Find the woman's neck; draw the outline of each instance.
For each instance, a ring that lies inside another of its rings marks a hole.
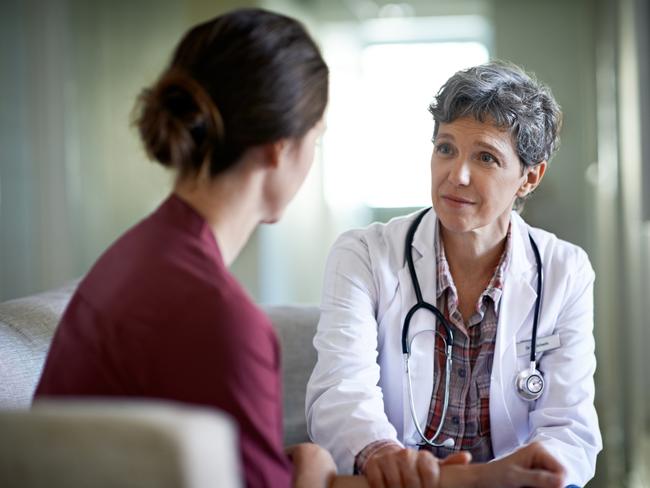
[[[224,262],[228,267],[234,261],[256,227],[262,219],[262,206],[260,200],[261,175],[236,168],[211,179],[204,171],[196,177],[177,179],[173,192],[196,210],[206,221],[211,228],[218,244]]]
[[[505,240],[510,222],[509,218],[496,222],[490,226],[464,233],[455,233],[446,229],[440,223],[440,230],[446,258],[449,264],[451,273],[455,280],[459,278],[468,278],[482,281],[491,279],[495,268],[498,264],[505,247]]]

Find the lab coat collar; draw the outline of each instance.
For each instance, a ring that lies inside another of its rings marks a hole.
[[[511,218],[511,231],[512,247],[511,260],[506,271],[504,279],[504,288],[500,306],[498,326],[498,336],[504,341],[503,345],[513,345],[515,334],[524,324],[533,307],[538,292],[533,285],[533,280],[537,272],[535,259],[529,239],[528,226],[519,215],[513,212]]]
[[[519,275],[522,273],[531,273],[536,268],[536,264],[529,238],[529,227],[519,215],[514,210],[511,214],[512,257],[509,268],[509,272]]]
[[[414,235],[412,247],[419,255],[419,256],[414,255],[414,263],[417,263],[417,257],[430,256],[435,262],[434,240],[435,242],[435,231],[437,223],[437,217],[433,209],[430,209],[425,215],[419,225]],[[414,218],[421,212],[419,211],[414,214]],[[413,219],[409,219],[409,225],[412,223]]]

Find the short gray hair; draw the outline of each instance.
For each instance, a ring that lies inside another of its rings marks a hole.
[[[434,119],[434,140],[441,123],[448,123],[466,116],[471,116],[482,123],[490,117],[497,127],[508,129],[512,135],[516,150],[523,167],[535,165],[543,161],[549,161],[559,146],[559,132],[562,121],[562,113],[549,88],[514,64],[500,61],[496,61],[457,72],[444,84],[428,108]]]

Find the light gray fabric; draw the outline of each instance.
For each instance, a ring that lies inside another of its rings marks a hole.
[[[264,310],[270,317],[281,341],[283,387],[284,429],[284,440],[286,445],[308,441],[305,413],[305,406],[306,384],[315,365],[317,357],[312,341],[315,334],[319,316],[319,309],[314,306],[267,306]]]
[[[77,283],[72,282],[59,289],[0,303],[0,409],[11,408],[28,408],[43,366],[44,361],[53,333]]]
[[[233,422],[224,415],[204,409],[158,402],[135,403],[115,402],[38,402],[32,411],[0,411],[0,486],[9,487],[33,488],[46,486],[52,488],[84,487],[161,488],[203,488],[214,487],[235,488],[241,486],[236,443],[236,432]]]

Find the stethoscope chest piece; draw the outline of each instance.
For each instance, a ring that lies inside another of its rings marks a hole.
[[[515,386],[518,394],[524,401],[534,401],[540,398],[544,390],[545,382],[544,384],[544,379],[540,371],[536,369],[535,365],[531,363],[531,367],[520,372],[515,379]]]

